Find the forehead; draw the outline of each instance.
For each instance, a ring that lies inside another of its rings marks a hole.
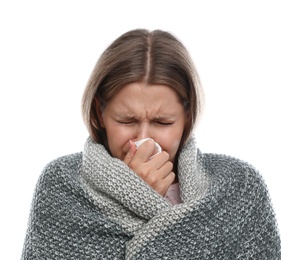
[[[141,83],[130,83],[122,88],[106,105],[116,111],[123,111],[129,113],[143,112],[145,111],[148,113],[158,113],[167,114],[176,113],[180,109],[184,109],[180,101],[176,92],[171,87],[164,85],[150,85],[148,86]]]

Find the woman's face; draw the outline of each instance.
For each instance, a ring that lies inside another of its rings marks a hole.
[[[109,150],[114,157],[124,160],[125,156],[129,150],[129,140],[136,141],[145,138],[153,138],[169,155],[170,161],[174,162],[177,151],[179,147],[182,135],[184,130],[186,119],[184,107],[180,102],[176,92],[171,88],[165,85],[155,85],[147,86],[141,83],[130,83],[122,88],[106,105],[101,114],[101,125],[105,128],[108,141]]]

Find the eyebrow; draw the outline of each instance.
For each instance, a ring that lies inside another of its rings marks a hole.
[[[157,115],[153,118],[158,120],[169,119],[174,118],[177,116],[173,114],[161,114]]]
[[[157,114],[157,115],[149,119],[152,120],[174,120],[176,118],[176,114]],[[138,117],[133,114],[129,114],[123,113],[125,114],[119,113],[114,113],[114,116],[118,118],[125,119],[136,119],[140,118]]]
[[[113,115],[118,118],[124,118],[129,119],[134,118],[136,117],[132,114],[122,113],[114,113]]]

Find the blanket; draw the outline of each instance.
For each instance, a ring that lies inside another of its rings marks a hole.
[[[153,259],[281,259],[280,238],[267,188],[261,176],[255,168],[243,161],[224,155],[202,153],[197,147],[194,137],[187,141],[180,153],[178,160],[178,177],[182,204],[173,206],[132,171],[124,162],[111,156],[103,146],[88,138],[83,152],[58,158],[46,166],[38,181],[33,199],[27,233],[21,259]]]

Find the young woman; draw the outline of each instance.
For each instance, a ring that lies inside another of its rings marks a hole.
[[[84,93],[82,105],[84,119],[89,131],[90,136],[86,142],[83,152],[59,158],[47,165],[40,178],[35,193],[22,259],[281,259],[280,240],[273,212],[266,187],[259,173],[247,163],[225,155],[207,154],[201,153],[196,144],[193,134],[202,106],[202,92],[199,79],[192,61],[185,47],[170,33],[162,31],[133,30],[122,35],[111,44],[101,56],[94,69]]]

